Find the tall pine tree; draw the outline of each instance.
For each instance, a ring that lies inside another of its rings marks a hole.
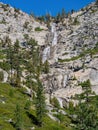
[[[46,106],[45,99],[43,86],[40,80],[39,81],[39,77],[37,80],[38,86],[36,96],[36,106],[35,104],[36,108],[36,113],[38,121],[39,124],[37,125],[42,126],[44,115],[45,117],[46,110]]]

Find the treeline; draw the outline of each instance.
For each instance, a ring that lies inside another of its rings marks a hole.
[[[48,26],[51,21],[54,22],[59,23],[57,22],[62,22],[64,18],[68,18],[74,11],[72,8],[71,12],[66,12],[64,8],[63,8],[61,12],[58,12],[56,16],[52,16],[50,13],[46,13],[46,15],[39,16],[35,16],[33,13],[29,14],[37,20],[41,22],[42,23],[43,22],[47,24]]]

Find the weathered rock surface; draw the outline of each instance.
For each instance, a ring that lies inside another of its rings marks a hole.
[[[5,4],[0,3],[0,39],[4,40],[6,36],[9,36],[13,45],[17,38],[20,42],[25,42],[26,37],[27,35],[30,37],[34,38],[42,48],[42,60],[43,64],[47,59],[50,65],[50,69],[48,74],[42,74],[41,77],[44,86],[47,93],[57,97],[61,105],[62,106],[63,106],[62,101],[63,103],[66,98],[66,102],[70,101],[71,97],[82,92],[82,88],[79,85],[79,83],[84,81],[88,79],[90,79],[92,86],[92,90],[96,92],[98,95],[98,7],[93,3],[89,5],[81,10],[72,14],[67,18],[64,19],[63,23],[51,23],[51,30],[48,29],[44,23],[42,23],[42,24],[38,22],[32,17],[21,11],[18,11],[11,7],[7,6],[6,9],[2,6]],[[43,30],[41,31],[36,31],[35,29],[39,27]],[[4,82],[8,81],[7,80],[6,77],[5,75]],[[96,51],[93,55],[91,50]],[[97,51],[95,49],[96,47]],[[48,97],[49,99],[49,94]]]
[[[25,13],[20,10],[10,7],[1,3],[0,4],[0,38],[3,39],[8,35],[11,40],[13,44],[16,40],[17,39],[19,39],[19,41],[24,42],[25,40],[25,35],[29,35],[27,36],[34,38],[37,42],[38,40],[38,44],[42,45],[45,44],[45,39],[47,32],[47,28],[45,24],[40,24],[39,22],[35,21],[35,19],[31,16],[29,16],[29,15]],[[44,29],[40,32],[41,31],[36,31],[34,30],[38,27],[42,29]]]
[[[50,73],[49,73],[47,78],[44,83],[45,87],[47,88],[47,92],[50,92],[50,89],[54,95],[55,96],[59,98],[68,97],[69,97],[76,94],[80,94],[82,91],[81,87],[79,88],[77,87],[79,83],[84,81],[88,79],[90,79],[92,86],[92,90],[96,92],[94,93],[98,93],[98,86],[97,88],[98,82],[98,58],[97,53],[92,56],[90,52],[86,52],[89,50],[92,50],[97,47],[96,46],[98,42],[98,7],[94,4],[96,3],[93,3],[86,7],[82,10],[78,12],[73,13],[70,17],[70,20],[69,18],[65,19],[64,25],[60,23],[59,22],[56,26],[56,30],[58,34],[58,39],[56,47],[56,49],[54,56],[56,60],[57,61],[52,62],[52,58],[49,60],[50,64]],[[77,21],[75,24],[75,19],[77,19]]]

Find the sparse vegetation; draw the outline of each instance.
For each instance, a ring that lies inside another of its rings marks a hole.
[[[14,8],[14,11],[19,14],[20,12],[20,11],[18,8]]]
[[[3,16],[2,22],[1,20],[0,24],[6,24],[6,21],[4,17]]]
[[[98,52],[98,44],[97,46],[98,43],[96,43],[95,47],[92,49],[88,49],[83,51],[80,55],[73,57],[69,59],[59,59],[59,62],[68,62],[76,60],[83,57],[88,54],[93,55],[97,54]]]
[[[51,102],[51,103],[55,108],[59,109],[60,107],[60,106],[59,102],[56,97],[53,97],[50,102]]]
[[[35,31],[39,31],[39,32],[43,30],[44,29],[39,28],[41,27],[37,27],[36,26]]]
[[[27,22],[26,20],[23,26],[26,30],[27,29],[29,24],[28,20]]]
[[[0,82],[2,82],[4,78],[4,75],[2,71],[0,71]]]
[[[74,20],[73,25],[79,25],[80,21],[79,23],[77,16]]]
[[[4,11],[8,11],[8,9],[9,5],[7,4],[2,4],[2,9],[3,7]]]

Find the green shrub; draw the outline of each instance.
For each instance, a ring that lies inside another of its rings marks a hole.
[[[37,27],[36,26],[35,31],[42,31],[44,29],[39,28],[41,27]]]
[[[51,100],[51,104],[55,107],[59,109],[60,107],[59,101],[58,101],[56,97],[53,97]]]
[[[26,21],[23,26],[26,30],[27,29],[29,24],[29,23],[30,22]]]
[[[58,59],[59,62],[68,62],[76,60],[83,57],[88,54],[93,55],[97,54],[98,52],[98,43],[96,43],[95,47],[92,49],[88,49],[84,51],[77,56],[71,57],[73,58],[65,59]]]
[[[6,21],[4,17],[1,22],[0,20],[0,24],[6,24]]]
[[[2,6],[1,7],[5,10],[3,11],[8,11],[8,9],[9,5],[7,4],[2,4]]]
[[[14,10],[16,13],[20,13],[20,10],[18,8],[14,8]]]
[[[77,16],[74,20],[73,25],[79,25],[80,22],[78,21]]]
[[[43,71],[45,74],[49,73],[49,63],[46,59],[46,61],[43,66]]]
[[[10,65],[6,62],[0,62],[0,68],[1,68],[6,71],[9,71],[10,69]]]
[[[28,99],[27,101],[24,108],[27,110],[30,110],[30,107],[31,103]]]
[[[4,77],[4,75],[2,71],[0,71],[0,82],[3,81]]]

